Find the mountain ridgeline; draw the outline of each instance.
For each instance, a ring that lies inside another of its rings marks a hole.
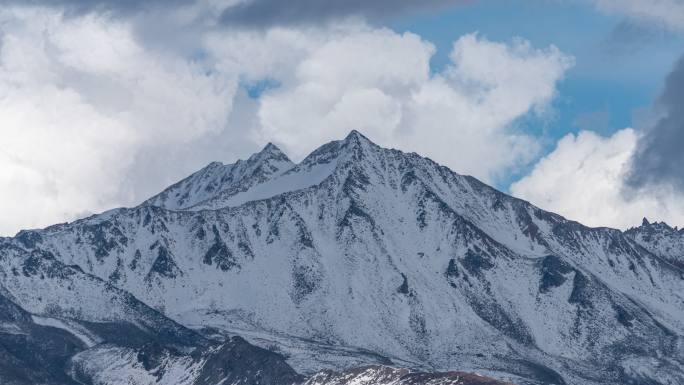
[[[0,241],[0,309],[0,344],[0,379],[9,384],[306,384],[310,385],[357,384],[634,384],[661,385],[684,384],[684,232],[662,223],[647,223],[625,232],[608,228],[590,228],[502,193],[468,176],[460,175],[417,154],[382,148],[354,130],[345,139],[324,144],[296,165],[272,143],[248,159],[227,165],[215,162],[135,207],[116,209],[78,221],[20,233]]]

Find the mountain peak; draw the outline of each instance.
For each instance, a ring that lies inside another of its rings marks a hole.
[[[671,227],[670,225],[663,221],[657,222],[659,221],[653,222],[651,222],[644,218],[641,226],[637,227],[638,228],[636,229],[656,231],[654,230],[671,232],[676,231],[676,228]]]
[[[365,136],[358,131],[354,129],[353,128],[345,138],[345,140],[349,140],[347,139],[354,137],[358,137],[365,138]]]
[[[281,174],[295,165],[275,144],[269,142],[261,151],[253,154],[246,160],[239,160],[233,164],[223,164],[219,162],[212,162],[207,166],[195,173],[168,188],[161,193],[147,200],[144,204],[158,206],[173,210],[186,209],[226,192],[234,193],[250,186],[261,183]]]
[[[374,143],[361,133],[359,131],[355,130],[351,130],[349,134],[344,138],[343,142],[346,143],[364,143],[374,145],[376,144]]]
[[[271,142],[268,142],[262,149],[262,150],[250,156],[247,160],[248,163],[254,163],[269,162],[273,161],[280,162],[292,163],[289,158],[281,149]]]
[[[338,148],[339,154],[337,155],[346,154],[351,155],[354,159],[359,160],[366,157],[380,147],[374,143],[358,131],[352,130],[343,140],[336,142],[339,143]]]
[[[268,142],[263,148],[260,152],[261,153],[265,153],[277,155],[280,155],[287,158],[286,154],[277,146],[271,142]]]

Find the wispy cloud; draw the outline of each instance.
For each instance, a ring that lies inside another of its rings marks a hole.
[[[610,12],[620,13],[632,20],[641,23],[658,26],[676,32],[684,32],[684,0],[592,0],[599,9]]]

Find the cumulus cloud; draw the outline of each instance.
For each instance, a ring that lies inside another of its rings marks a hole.
[[[653,220],[663,220],[673,225],[684,223],[684,196],[672,189],[656,188],[648,188],[627,196],[623,192],[624,179],[629,171],[630,160],[636,149],[640,137],[634,129],[623,129],[608,137],[604,137],[590,131],[583,131],[576,135],[570,133],[559,141],[555,150],[540,160],[531,173],[511,186],[511,192],[516,196],[529,201],[538,206],[561,214],[569,218],[591,226],[609,226],[624,229],[641,224],[641,218],[647,215]]]
[[[319,143],[341,137],[351,129],[361,130],[382,144],[424,154],[463,173],[469,173],[491,182],[500,172],[529,162],[536,154],[537,139],[511,129],[511,123],[529,113],[542,113],[554,96],[557,83],[574,61],[554,47],[535,49],[526,41],[517,39],[507,44],[492,42],[475,34],[464,35],[454,43],[450,66],[440,74],[431,74],[428,64],[435,47],[412,33],[398,34],[386,29],[371,29],[332,37],[316,47],[293,69],[294,79],[285,80],[282,86],[263,95],[259,107],[260,136],[280,142],[297,157],[303,155]],[[482,154],[481,148],[488,148],[487,154]]]
[[[0,183],[1,232],[6,234],[21,228],[45,225],[67,219],[86,210],[102,210],[128,201],[120,185],[128,170],[133,167],[136,155],[147,147],[175,147],[222,128],[229,112],[237,83],[189,62],[155,55],[140,47],[133,38],[129,26],[94,15],[66,19],[60,14],[37,9],[4,10],[0,56]]]
[[[651,25],[656,25],[675,32],[684,32],[684,1],[680,0],[651,0],[647,1],[641,0],[593,0],[598,8],[606,11],[620,13],[637,22],[644,23]]]
[[[665,81],[664,90],[648,113],[650,122],[639,123],[640,129],[624,129],[607,138],[594,132],[605,130],[605,117],[591,115],[577,121],[581,128],[594,131],[584,131],[577,135],[569,135],[560,140],[555,150],[540,160],[531,173],[510,187],[513,194],[549,210],[558,212],[568,217],[593,226],[608,226],[624,228],[639,224],[643,216],[677,225],[684,225],[684,174],[682,167],[684,163],[684,111],[681,107],[684,96],[684,58],[680,58]],[[684,21],[684,1],[633,2],[629,1],[605,0],[598,3],[607,9],[620,11],[643,22],[660,24],[672,30],[682,28]]]
[[[218,29],[198,26],[192,35],[193,50],[176,50],[152,45],[138,34],[139,20],[94,12],[67,16],[56,8],[7,7],[0,11],[0,208],[0,233],[11,234],[22,228],[40,227],[118,206],[135,204],[212,160],[232,161],[273,140],[295,157],[301,157],[324,141],[341,138],[351,129],[360,129],[382,144],[423,153],[462,172],[488,179],[530,160],[537,140],[513,129],[514,121],[529,114],[542,114],[554,96],[556,85],[573,60],[554,47],[539,49],[520,39],[504,43],[493,42],[472,33],[454,42],[450,67],[434,75],[428,66],[435,47],[417,35],[372,27],[365,23],[351,20],[328,25],[273,27],[262,29]],[[188,9],[167,16],[166,22],[186,25],[197,20]],[[269,84],[259,98],[249,97],[245,90],[259,84]]]

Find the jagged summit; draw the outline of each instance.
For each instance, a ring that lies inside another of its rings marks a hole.
[[[304,188],[320,182],[332,172],[335,167],[320,167],[324,165],[334,166],[339,159],[360,161],[364,151],[380,148],[359,132],[353,129],[344,139],[327,143],[315,150],[298,165],[293,164],[284,152],[270,142],[259,152],[252,155],[246,160],[239,160],[235,163],[226,165],[214,161],[204,168],[164,190],[159,194],[145,201],[143,205],[152,205],[174,210],[191,210],[214,209],[243,203],[247,200],[261,199],[284,192]]]
[[[648,222],[645,217],[641,226],[631,228],[624,233],[628,236],[633,239],[643,247],[652,253],[663,258],[674,265],[684,268],[684,228],[680,229],[671,226],[664,222]]]
[[[142,205],[152,205],[174,210],[186,209],[217,196],[222,193],[235,193],[275,177],[294,166],[290,159],[276,146],[269,142],[261,151],[252,155],[246,160],[239,160],[233,164],[225,164],[218,162],[213,162],[204,168],[164,190],[159,194],[145,201]]]
[[[386,151],[372,142],[359,132],[354,130],[341,140],[332,141],[321,146],[312,152],[298,164],[283,172],[270,178],[262,179],[248,186],[241,184],[242,189],[226,189],[194,205],[188,205],[185,209],[194,211],[238,206],[246,202],[270,198],[284,193],[301,190],[319,184],[337,172],[342,172],[352,164],[364,164],[368,166],[378,162],[378,153]]]
[[[268,142],[260,152],[267,152],[271,151],[282,152],[279,147],[278,147],[274,144],[272,142]]]
[[[356,130],[352,130],[344,139],[342,148],[348,151],[355,151],[357,157],[361,154],[376,151],[383,149],[365,136]]]
[[[658,233],[663,234],[673,234],[684,233],[684,228],[680,230],[677,226],[673,227],[667,223],[663,221],[659,221],[651,222],[644,218],[641,225],[630,228],[624,233],[631,234],[654,234]]]
[[[366,150],[375,149],[380,149],[380,147],[362,134],[356,130],[352,130],[344,139],[332,141],[322,145],[313,151],[299,164],[300,168],[307,167],[315,164],[328,162],[331,160],[343,155]]]
[[[247,162],[267,161],[275,161],[277,160],[285,162],[291,162],[287,156],[281,149],[271,142],[269,142],[264,146],[262,150],[252,155],[248,158]]]
[[[349,132],[349,133],[344,139],[345,142],[350,142],[354,141],[359,142],[364,142],[372,144],[374,144],[373,142],[360,132],[354,129]]]

